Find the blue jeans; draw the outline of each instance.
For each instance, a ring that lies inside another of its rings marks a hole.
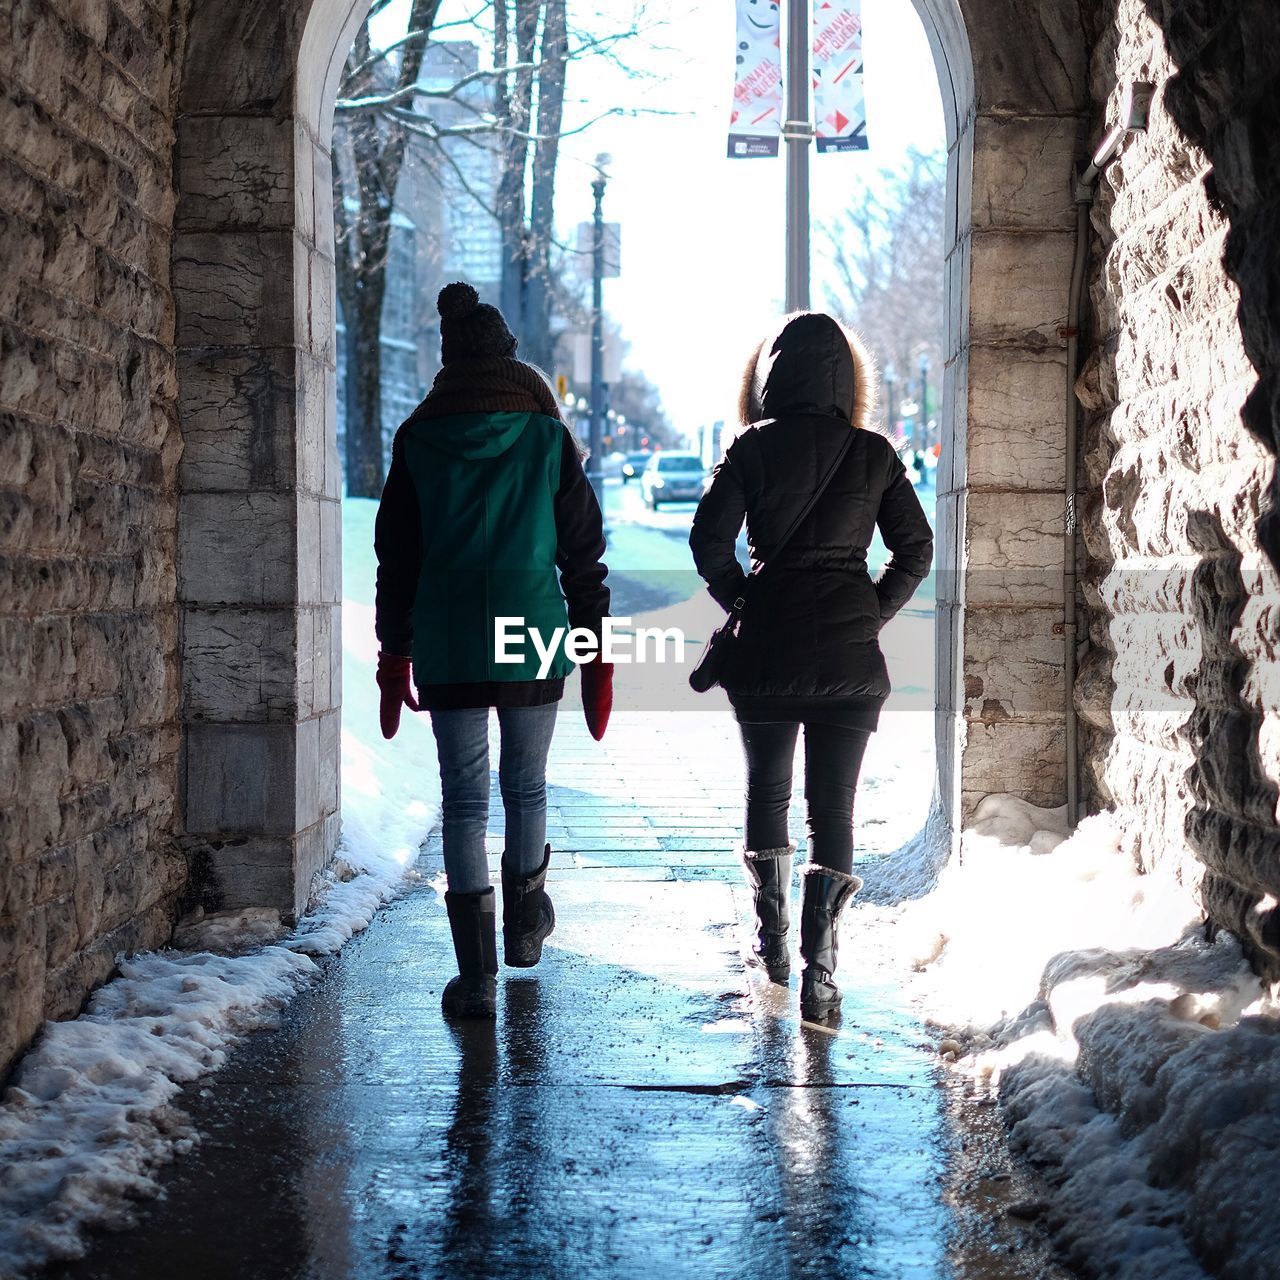
[[[441,772],[443,854],[449,890],[460,893],[478,893],[490,885],[485,840],[489,811],[490,785],[488,737],[489,711],[488,707],[430,711]],[[503,860],[508,869],[519,876],[535,872],[543,861],[546,829],[546,762],[555,724],[558,702],[540,706],[497,709],[500,732],[499,785],[504,808],[506,845]]]

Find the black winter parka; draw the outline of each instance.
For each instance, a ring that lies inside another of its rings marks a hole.
[[[931,568],[933,541],[931,529],[902,463],[886,437],[853,424],[867,400],[857,380],[871,376],[869,367],[857,368],[847,335],[829,316],[809,312],[792,318],[760,349],[751,401],[764,415],[741,432],[728,447],[695,514],[690,540],[695,563],[712,596],[727,610],[739,595],[747,602],[723,684],[739,720],[823,720],[873,729],[891,685],[877,638],[882,627],[906,603]],[[821,481],[850,430],[855,438],[821,498],[774,562],[773,548]],[[892,557],[874,584],[867,571],[867,552],[877,525]],[[754,573],[749,583],[735,556],[735,542],[744,520]]]

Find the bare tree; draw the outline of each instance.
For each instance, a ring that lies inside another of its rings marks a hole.
[[[437,168],[498,225],[501,248],[500,307],[521,339],[521,356],[550,369],[554,359],[553,320],[564,299],[555,262],[554,202],[568,63],[588,56],[614,58],[618,45],[639,35],[641,8],[633,10],[631,23],[602,35],[570,32],[566,0],[483,0],[470,17],[454,23],[437,23],[438,0],[414,0],[407,34],[382,49],[373,49],[366,21],[347,62],[335,109],[335,214],[338,242],[338,287],[346,324],[346,454],[348,493],[375,496],[382,479],[380,328],[394,205],[407,137],[431,144]],[[485,14],[492,20],[493,66],[461,73],[451,85],[425,87],[419,80],[429,39],[449,26],[479,31]],[[491,152],[497,175],[493,192],[477,189],[451,150],[462,142]],[[615,104],[567,132],[577,133],[622,110]],[[370,16],[376,16],[390,0],[378,0]],[[476,95],[477,85],[488,83],[490,92]]]
[[[554,191],[562,123],[568,44],[566,0],[546,0],[542,36],[543,67],[538,80],[537,133],[532,162],[531,202],[528,234],[525,244],[525,294],[522,307],[527,359],[545,368],[551,368],[553,345],[552,324],[553,298],[551,253],[554,239],[553,219]]]
[[[500,227],[502,250],[501,308],[512,326],[522,337],[522,353],[533,363],[550,368],[553,358],[552,318],[556,295],[552,255],[555,239],[553,221],[556,175],[563,124],[566,73],[569,62],[589,56],[609,55],[620,42],[634,38],[640,30],[636,23],[603,36],[570,38],[566,0],[493,0],[495,69],[504,72],[497,81],[495,112],[499,133],[500,170],[494,212]],[[576,132],[619,110],[614,106],[599,114]]]
[[[885,173],[861,201],[821,231],[836,280],[826,290],[829,307],[862,334],[882,371],[893,365],[903,387],[916,378],[921,356],[927,357],[935,378],[940,377],[944,356],[945,304],[944,276],[945,158],[912,150],[899,170]]]
[[[570,61],[592,58],[610,60],[637,81],[646,75],[622,65],[617,50],[643,33],[644,0],[631,0],[630,19],[602,33],[571,30],[566,0],[475,0],[475,12],[443,23],[438,18],[439,0],[413,0],[407,33],[383,47],[372,46],[367,19],[348,58],[335,108],[334,151],[334,209],[338,246],[338,296],[343,309],[347,493],[375,498],[384,476],[383,401],[383,313],[396,198],[409,140],[415,140],[414,156],[437,176],[446,201],[463,201],[497,223],[500,247],[499,305],[521,339],[521,356],[549,370],[556,366],[557,330],[571,323],[576,302],[553,224],[560,142],[611,115],[635,113],[614,104],[568,129],[564,123],[564,86]],[[488,23],[493,32],[493,67],[459,66],[452,83],[420,79],[429,44],[454,27],[478,36]],[[494,180],[476,180],[476,167],[459,148],[469,145],[492,157]],[[372,19],[391,2],[375,0]]]
[[[611,428],[614,449],[630,451],[651,447],[671,448],[679,446],[680,440],[662,404],[659,388],[643,373],[626,368],[618,381],[609,388],[609,408],[617,415]],[[626,429],[619,432],[619,422]]]
[[[408,136],[404,123],[381,112],[352,113],[342,132],[345,154],[336,155],[333,167],[337,293],[344,312],[346,397],[345,470],[349,496],[378,497],[385,473],[382,435],[380,331],[393,212]],[[394,93],[402,93],[415,87],[440,0],[413,0],[407,37],[399,43]],[[387,63],[372,52],[367,21],[360,29],[344,69],[339,96],[345,99],[367,95],[377,87],[377,74]],[[376,0],[370,15],[375,17],[391,0]],[[348,180],[354,190],[347,196]]]
[[[502,255],[500,307],[516,333],[523,330],[527,243],[525,220],[525,183],[533,108],[534,62],[541,4],[536,0],[494,0],[494,67],[501,73],[496,80],[495,116],[504,126],[499,135],[500,172],[494,208],[501,231]]]

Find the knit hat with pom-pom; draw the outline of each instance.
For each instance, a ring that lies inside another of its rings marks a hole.
[[[471,285],[463,282],[455,282],[445,286],[438,295],[437,308],[441,317],[441,360],[443,365],[454,361],[492,357],[514,357],[518,344],[499,310],[494,306],[480,302],[479,295]]]

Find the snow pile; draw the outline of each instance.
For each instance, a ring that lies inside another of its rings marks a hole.
[[[1061,810],[1042,810],[1006,796],[984,799],[954,861],[944,869],[932,894],[900,910],[907,952],[920,977],[919,998],[934,1020],[955,1029],[942,1048],[979,1082],[997,1084],[1014,1141],[1055,1189],[1046,1218],[1072,1265],[1089,1275],[1174,1280],[1214,1274],[1269,1277],[1280,1241],[1273,1208],[1280,1175],[1280,1008],[1250,970],[1234,937],[1207,940],[1193,896],[1170,876],[1137,874],[1105,815],[1088,818],[1069,836]]]
[[[263,1024],[316,968],[310,959],[284,948],[271,946],[256,956],[238,957],[160,952],[122,962],[119,977],[96,992],[83,1015],[72,1021],[47,1024],[36,1047],[22,1061],[0,1107],[0,1269],[18,1271],[53,1258],[80,1256],[83,1227],[127,1225],[133,1199],[157,1192],[153,1170],[196,1140],[181,1114],[169,1105],[184,1084],[221,1066],[238,1037]]]
[[[35,1046],[21,1062],[0,1106],[0,1277],[18,1273],[51,1259],[81,1256],[84,1228],[128,1226],[134,1200],[157,1193],[156,1170],[198,1140],[172,1102],[184,1085],[222,1066],[243,1035],[272,1023],[283,1003],[319,971],[311,957],[331,953],[368,924],[378,906],[394,893],[406,870],[395,858],[358,857],[350,851],[328,871],[316,905],[289,937],[248,954],[229,956],[171,949],[122,961],[119,976],[94,993],[85,1013],[73,1021],[47,1024]],[[186,926],[187,938],[238,950],[271,920],[268,915],[224,912]]]
[[[379,691],[375,681],[378,648],[374,627],[374,597],[376,562],[373,552],[373,527],[377,506],[376,500],[346,498],[343,503],[343,559],[342,784],[343,856],[355,870],[383,875],[400,875],[416,859],[418,850],[438,817],[440,793],[436,749],[428,715],[404,710],[396,738],[384,741],[379,728]]]
[[[1212,945],[1191,930],[1174,944],[1151,952],[1096,952],[1063,958],[1044,975],[1049,1004],[1058,1027],[1067,1028],[1077,1048],[1075,1068],[1037,1053],[1006,1070],[1000,1096],[1012,1126],[1012,1139],[1057,1188],[1049,1222],[1077,1265],[1103,1276],[1199,1277],[1204,1273],[1270,1277],[1280,1239],[1273,1209],[1280,1182],[1280,1024],[1275,1007],[1251,975],[1234,940],[1224,936]]]
[[[891,853],[860,859],[855,869],[865,880],[857,901],[860,906],[869,904],[893,906],[924,898],[935,890],[946,863],[947,835],[940,805],[935,802],[913,835]],[[859,842],[865,848],[868,842],[863,832],[866,806],[860,803],[856,817]],[[921,912],[919,929],[927,931],[930,927]],[[917,917],[911,916],[913,928]]]
[[[271,1023],[283,1003],[318,971],[311,957],[331,953],[366,925],[405,875],[396,860],[365,858],[363,871],[344,859],[326,874],[327,890],[289,938],[246,955],[229,956],[168,950],[123,961],[119,976],[94,994],[84,1015],[72,1021],[47,1024],[37,1044],[22,1061],[0,1107],[0,1275],[16,1273],[51,1259],[80,1256],[84,1228],[127,1226],[134,1200],[158,1192],[155,1170],[197,1141],[172,1101],[183,1085],[219,1068],[244,1034]],[[187,926],[187,938],[238,950],[271,921],[258,913],[222,913]]]
[[[1069,835],[1063,809],[1040,809],[1012,796],[989,796],[978,804],[957,855],[942,869],[935,889],[904,914],[900,932],[910,967],[929,974],[924,993],[931,1013],[941,1022],[970,1029],[975,1035],[995,1026],[1009,1039],[1010,1020],[1033,1018],[1048,1007],[1041,998],[1041,976],[1054,955],[1092,948],[1152,948],[1169,941],[1200,914],[1191,896],[1170,878],[1140,875],[1119,848],[1118,836],[1106,814],[1090,816]]]
[[[352,936],[368,927],[380,906],[392,896],[403,881],[417,877],[412,867],[395,858],[375,857],[357,858],[345,842],[340,856],[319,875],[314,906],[301,921],[295,934],[283,944],[294,951],[315,956],[330,954],[340,949]],[[420,839],[425,840],[431,824],[427,824]]]
[[[175,928],[170,945],[179,951],[205,951],[222,955],[244,954],[261,946],[279,941],[286,931],[278,910],[271,908],[249,908],[212,912],[197,908],[181,920]]]
[[[158,1192],[157,1169],[199,1140],[173,1102],[184,1085],[222,1066],[243,1035],[271,1023],[284,1003],[319,970],[312,958],[331,953],[364,927],[406,877],[438,814],[438,774],[428,720],[406,712],[398,738],[388,744],[379,733],[372,608],[373,585],[372,522],[375,502],[344,502],[344,627],[343,836],[339,859],[316,878],[307,913],[287,937],[276,911],[260,909],[193,914],[175,932],[175,948],[122,961],[119,976],[96,992],[79,1019],[48,1025],[18,1068],[0,1106],[0,1276],[14,1275],[52,1259],[81,1256],[84,1228],[128,1225],[134,1201]]]

